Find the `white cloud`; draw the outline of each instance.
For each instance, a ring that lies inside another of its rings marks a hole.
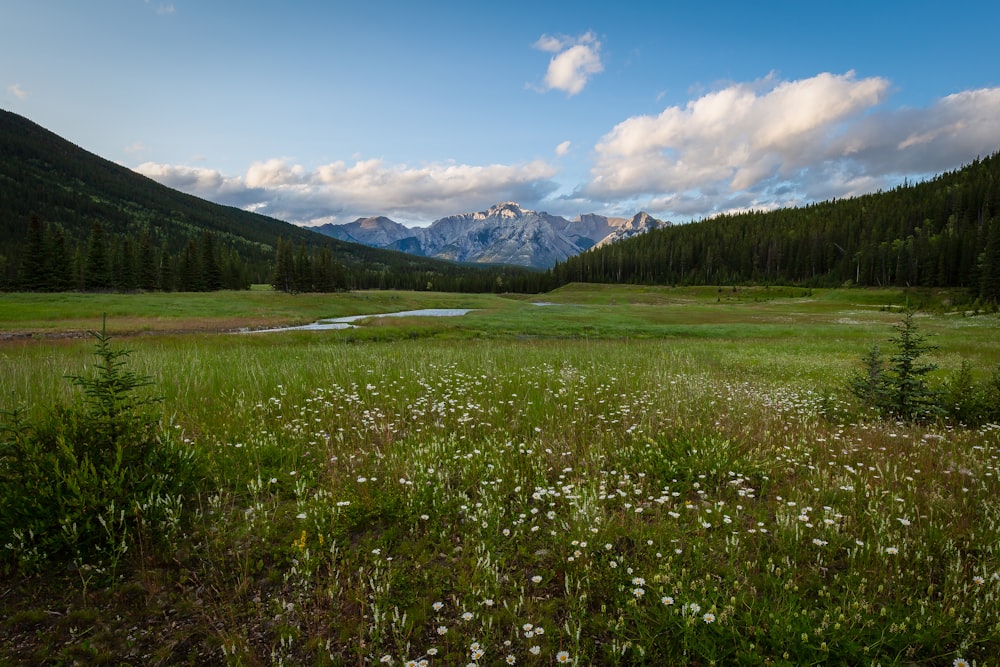
[[[923,109],[882,109],[890,94],[890,82],[878,77],[858,79],[852,71],[841,75],[825,73],[797,81],[781,81],[772,75],[752,83],[737,83],[689,101],[685,106],[670,106],[656,116],[635,116],[619,123],[598,143],[590,180],[580,192],[599,199],[643,201],[651,210],[698,216],[749,207],[763,208],[865,193],[901,182],[902,176],[927,175],[955,167],[1000,148],[1000,88],[967,91],[946,97]]]
[[[478,210],[501,201],[516,200],[531,205],[555,190],[553,167],[540,160],[518,165],[493,165],[431,164],[418,167],[385,164],[380,160],[359,160],[351,164],[336,162],[310,170],[280,159],[254,162],[243,177],[226,177],[216,171],[203,168],[146,163],[137,167],[137,171],[166,185],[214,201],[266,213],[277,218],[302,224],[316,224],[329,221],[345,222],[367,215],[386,215],[403,223],[426,222],[458,212]]]
[[[545,90],[563,90],[571,97],[581,92],[593,75],[604,71],[600,53],[601,45],[592,31],[575,38],[542,35],[532,48],[556,54],[550,60],[545,77]]]
[[[565,38],[546,35],[542,35],[533,45],[535,49],[548,52],[557,52],[565,48],[566,44]]]
[[[8,86],[7,91],[15,97],[20,100],[26,99],[30,95],[27,91],[23,89],[19,83],[16,83]]]
[[[240,179],[225,178],[219,171],[203,168],[160,164],[148,162],[138,165],[134,170],[141,174],[170,187],[203,197],[236,194],[247,189]]]
[[[555,150],[555,154],[560,157],[568,155],[570,151],[571,146],[571,142],[567,140],[562,142],[556,146]]]

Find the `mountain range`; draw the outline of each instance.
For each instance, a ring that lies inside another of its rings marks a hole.
[[[438,219],[426,227],[408,227],[383,216],[360,218],[350,223],[338,224],[329,223],[313,229],[327,236],[372,247],[402,251],[414,255],[461,262],[518,265],[544,269],[586,250],[671,225],[642,212],[630,218],[616,218],[593,214],[582,215],[573,220],[543,212],[528,210],[513,202],[504,202],[480,212],[457,214]]]

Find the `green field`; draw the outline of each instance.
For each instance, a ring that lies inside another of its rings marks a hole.
[[[615,664],[684,665],[767,664],[996,665],[1000,640],[1000,429],[940,422],[913,425],[875,419],[846,391],[846,379],[873,343],[886,344],[906,305],[921,307],[915,321],[935,346],[933,382],[944,389],[966,359],[977,382],[987,382],[1000,362],[1000,320],[994,315],[951,311],[948,295],[885,290],[806,290],[798,288],[667,288],[573,285],[535,297],[392,292],[294,296],[266,291],[196,294],[98,295],[0,295],[0,392],[5,406],[42,419],[55,403],[79,399],[67,376],[83,374],[94,361],[88,330],[100,329],[104,315],[115,346],[130,350],[129,367],[154,381],[164,436],[198,456],[198,489],[170,502],[174,519],[133,536],[128,550],[104,561],[105,577],[65,562],[27,569],[45,557],[11,543],[0,598],[0,663],[261,664]],[[341,316],[424,308],[474,308],[461,318],[373,318],[341,331],[240,332]]]

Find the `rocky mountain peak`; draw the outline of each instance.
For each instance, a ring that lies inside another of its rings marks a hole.
[[[475,220],[482,220],[490,218],[511,219],[520,219],[526,215],[534,213],[534,211],[525,210],[517,202],[504,202],[490,207],[487,211],[475,213],[472,218]]]
[[[394,249],[413,254],[465,262],[505,263],[545,268],[589,248],[607,244],[670,223],[662,223],[642,211],[631,218],[611,218],[596,214],[581,215],[572,222],[560,216],[525,209],[515,202],[509,201],[494,205],[484,211],[454,215],[436,220],[427,227],[408,228],[382,216],[360,219],[344,225],[326,225],[316,230],[330,236],[377,247]]]

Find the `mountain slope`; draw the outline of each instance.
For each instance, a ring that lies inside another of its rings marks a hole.
[[[669,224],[661,222],[642,212],[629,220],[589,214],[572,221],[546,213],[523,209],[517,203],[507,202],[496,205],[485,211],[448,216],[435,221],[428,227],[409,228],[383,217],[361,219],[342,225],[327,224],[315,229],[334,238],[354,241],[375,247],[390,248],[414,254],[464,262],[507,264],[545,268],[594,246],[608,243]]]
[[[22,265],[33,217],[42,223],[49,238],[65,244],[67,258],[74,263],[70,287],[84,288],[79,272],[83,271],[96,222],[107,237],[110,269],[117,276],[121,269],[115,257],[125,251],[123,266],[137,260],[139,243],[151,245],[160,268],[167,263],[165,274],[182,270],[198,257],[191,252],[206,252],[202,245],[208,243],[218,260],[239,273],[239,283],[268,282],[273,271],[279,238],[312,258],[327,252],[329,260],[345,269],[351,287],[388,286],[425,286],[431,280],[424,274],[447,276],[468,285],[489,284],[494,277],[474,268],[333,239],[311,230],[254,213],[216,204],[167,188],[135,172],[90,153],[19,115],[0,110],[0,288],[38,289],[24,281]],[[437,280],[440,290],[452,281]]]

